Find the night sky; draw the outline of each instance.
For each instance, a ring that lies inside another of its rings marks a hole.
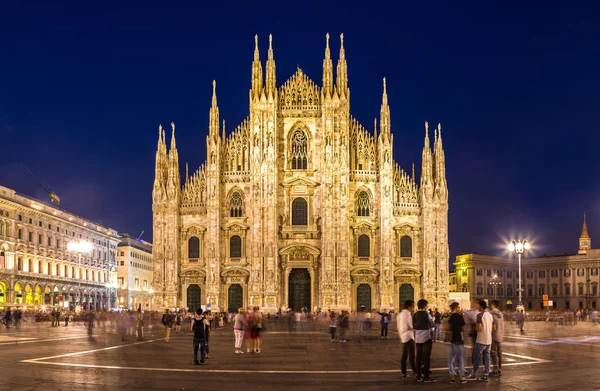
[[[180,2],[134,2],[113,3],[111,8],[98,8],[105,2],[43,3],[4,1],[0,7],[0,135],[2,141],[0,184],[47,201],[47,196],[19,164],[24,162],[61,197],[61,208],[136,236],[144,229],[143,239],[151,240],[151,196],[158,125],[175,121],[182,176],[188,161],[192,172],[204,161],[212,81],[216,78],[219,109],[229,132],[247,116],[254,38],[258,34],[262,61],[267,60],[268,34],[272,33],[279,86],[300,67],[320,85],[326,33],[330,32],[334,68],[338,58],[339,34],[344,33],[351,97],[351,113],[371,131],[374,117],[379,117],[383,76],[387,77],[396,160],[407,170],[414,161],[419,175],[425,120],[433,124],[442,123],[450,198],[450,255],[472,252],[502,254],[502,240],[522,234],[533,238],[537,255],[574,253],[577,249],[583,214],[587,212],[592,243],[600,243],[600,159],[592,159],[600,142],[600,25],[597,20],[599,9],[584,8],[576,2],[563,3],[563,7],[546,2],[517,2],[501,7],[470,2],[424,2],[423,9],[407,1],[395,6],[352,8],[347,4],[296,2],[289,8],[268,3],[195,2],[173,7]],[[214,9],[190,4],[224,4]]]

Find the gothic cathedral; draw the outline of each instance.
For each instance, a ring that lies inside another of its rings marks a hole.
[[[445,161],[440,125],[435,129],[432,151],[426,122],[420,184],[416,182],[413,165],[411,176],[393,161],[393,140],[385,78],[383,90],[378,132],[376,119],[372,133],[350,115],[350,93],[342,34],[335,79],[327,34],[321,88],[300,69],[278,88],[271,36],[264,75],[256,37],[249,101],[249,116],[229,135],[221,125],[214,81],[207,142],[207,160],[196,172],[186,175],[182,186],[174,125],[168,154],[165,132],[160,126],[153,193],[153,308],[194,308],[209,304],[212,310],[231,311],[252,305],[269,312],[289,308],[323,309],[392,308],[399,311],[404,300],[426,298],[432,306],[446,307],[448,293],[448,192],[445,171]]]

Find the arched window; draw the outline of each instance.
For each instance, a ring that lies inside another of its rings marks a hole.
[[[403,257],[408,258],[412,258],[412,240],[410,236],[405,235],[401,237],[400,242],[400,256]]]
[[[478,296],[482,296],[483,294],[483,287],[481,286],[477,286],[477,290],[476,291]]]
[[[242,241],[240,237],[241,236],[235,235],[230,238],[230,258],[241,258],[242,256]]]
[[[73,266],[71,269],[71,276],[69,277],[74,278],[75,278],[75,270]]]
[[[195,236],[192,236],[188,241],[188,258],[191,259],[195,259],[199,258],[199,238]]]
[[[38,261],[38,273],[41,273],[39,274],[43,273],[43,269],[42,262],[40,261]]]
[[[243,199],[241,194],[237,191],[236,191],[234,192],[233,192],[230,198],[229,204],[230,212],[230,217],[239,217],[243,216]]]
[[[304,131],[300,130],[296,130],[292,136],[291,141],[291,161],[292,169],[297,170],[303,170],[307,169],[307,156],[308,152],[307,143],[307,137]]]
[[[370,200],[369,196],[366,191],[361,191],[358,196],[357,201],[357,215],[360,216],[370,216]]]
[[[358,256],[361,257],[369,257],[370,255],[370,239],[366,234],[365,236],[364,234],[359,236],[358,241]]]
[[[22,271],[23,269],[23,262],[21,257],[18,257],[17,262],[17,269],[18,271]]]
[[[32,273],[34,271],[33,262],[30,258],[28,261],[28,272]]]
[[[308,206],[307,201],[303,198],[295,198],[292,203],[292,225],[308,225]]]

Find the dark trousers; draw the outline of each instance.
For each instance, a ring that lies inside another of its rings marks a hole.
[[[416,357],[417,377],[430,377],[430,360],[432,348],[432,341],[431,339],[423,343],[416,343]]]
[[[494,371],[501,370],[502,362],[502,353],[501,342],[493,341],[492,342],[491,350],[491,354],[492,362],[494,367]]]
[[[205,347],[206,355],[210,354],[209,353],[209,338],[210,334],[207,333],[205,336],[205,345],[204,343]]]
[[[381,336],[384,337],[384,336],[387,337],[388,333],[388,324],[386,323],[382,323],[381,326]]]
[[[336,327],[330,327],[331,339],[333,340],[335,339]]]
[[[200,363],[204,363],[206,355],[206,347],[205,340],[203,339],[195,339],[195,337],[193,341],[194,357],[194,362],[198,362],[198,350],[200,347],[201,354],[201,358]]]
[[[407,342],[402,344],[403,350],[401,360],[401,369],[403,374],[407,374],[407,359],[409,360],[411,369],[412,369],[413,373],[417,373],[415,362],[415,343],[413,339],[412,339]]]

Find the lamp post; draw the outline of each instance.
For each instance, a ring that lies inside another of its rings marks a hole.
[[[522,280],[521,261],[521,257],[524,251],[529,250],[531,246],[529,242],[525,239],[520,239],[516,241],[515,240],[511,240],[508,245],[508,250],[517,254],[518,258],[518,299],[517,310],[523,310],[524,308],[522,300]]]
[[[69,242],[67,245],[67,251],[74,253],[76,253],[78,257],[79,273],[78,283],[79,287],[78,292],[78,306],[80,306],[82,301],[81,292],[81,277],[82,279],[81,270],[81,255],[88,252],[92,250],[93,247],[91,243],[87,241],[80,241],[76,242]]]
[[[497,298],[497,287],[501,285],[502,283],[503,282],[499,281],[499,278],[497,274],[494,274],[492,277],[490,283],[489,281],[489,285],[492,285],[494,290],[494,300],[498,299]]]

